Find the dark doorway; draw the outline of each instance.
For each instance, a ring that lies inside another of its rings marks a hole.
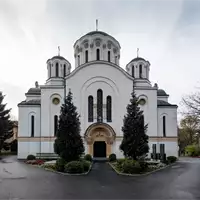
[[[96,157],[106,157],[106,143],[103,141],[96,141],[95,143],[94,141],[93,150],[93,156]]]

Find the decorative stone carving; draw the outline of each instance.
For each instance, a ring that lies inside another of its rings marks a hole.
[[[94,46],[93,42],[91,45],[90,43],[90,48],[93,48]]]
[[[106,48],[106,44],[103,44],[103,49],[105,49]]]
[[[111,43],[108,43],[107,45],[108,49],[111,49]]]
[[[88,47],[89,46],[87,42],[83,45],[85,46],[83,47],[87,49]]]
[[[100,45],[100,41],[98,39],[96,42],[96,46],[99,47]]]
[[[115,48],[113,48],[113,53],[117,53],[117,49]]]

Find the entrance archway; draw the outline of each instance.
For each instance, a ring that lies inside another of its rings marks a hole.
[[[108,157],[112,152],[111,153],[112,147],[112,145],[115,139],[116,135],[112,127],[107,124],[103,123],[95,123],[91,125],[90,125],[86,131],[85,134],[85,139],[87,143],[88,147],[88,153],[93,156],[96,157]]]

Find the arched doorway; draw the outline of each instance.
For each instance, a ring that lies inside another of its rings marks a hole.
[[[108,157],[112,152],[112,145],[115,139],[116,135],[112,127],[107,124],[103,123],[95,123],[91,125],[90,125],[86,131],[85,134],[85,139],[87,143],[88,147],[88,153],[94,157]]]
[[[95,141],[93,145],[93,157],[106,157],[106,142],[104,141]]]

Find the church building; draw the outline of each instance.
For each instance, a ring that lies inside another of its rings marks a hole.
[[[18,147],[18,159],[24,159],[30,154],[37,155],[43,153],[54,153],[54,145],[60,112],[60,108],[66,95],[70,89],[73,95],[73,101],[80,115],[81,129],[81,135],[83,139],[85,147],[85,154],[90,154],[94,157],[108,157],[111,153],[115,153],[119,159],[123,157],[123,153],[119,149],[123,136],[122,128],[124,115],[126,114],[126,107],[130,100],[134,81],[136,95],[139,97],[139,104],[144,113],[145,124],[148,124],[147,134],[149,138],[150,155],[153,151],[159,153],[164,148],[165,152],[167,156],[178,156],[177,125],[177,106],[168,102],[169,95],[162,89],[159,89],[157,84],[152,86],[149,78],[150,62],[140,57],[133,58],[126,66],[120,66],[120,44],[116,39],[107,33],[96,30],[88,33],[77,40],[74,44],[75,69],[71,70],[71,64],[67,59],[59,55],[46,60],[48,76],[45,85],[39,85],[36,81],[35,88],[31,88],[25,93],[26,99],[18,104],[19,112]]]

